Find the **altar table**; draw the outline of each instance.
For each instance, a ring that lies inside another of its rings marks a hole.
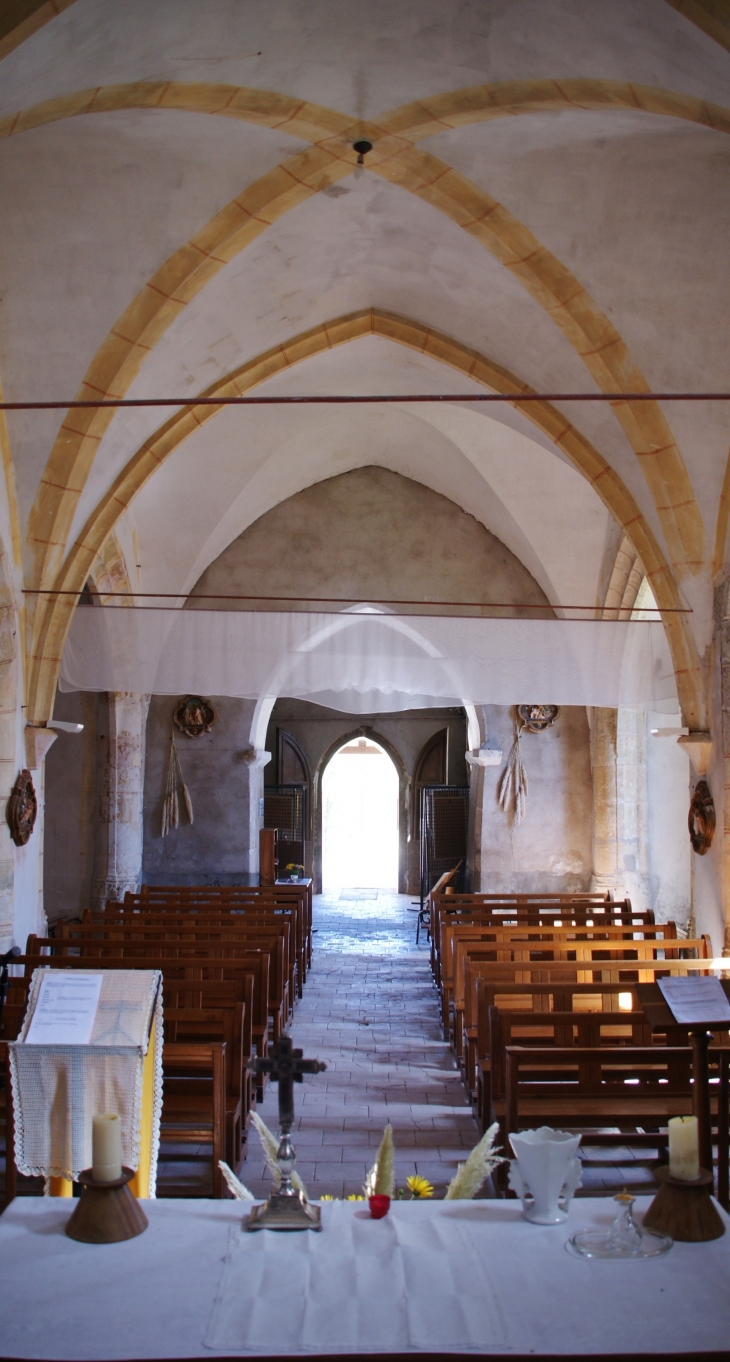
[[[525,1222],[518,1201],[396,1202],[385,1220],[372,1221],[363,1203],[324,1203],[322,1233],[241,1233],[246,1204],[230,1201],[177,1200],[144,1202],[150,1228],[139,1237],[121,1244],[98,1246],[75,1243],[62,1232],[73,1203],[45,1198],[18,1198],[0,1218],[0,1355],[6,1359],[99,1360],[322,1356],[484,1353],[492,1357],[631,1355],[727,1355],[730,1348],[730,1233],[708,1244],[676,1244],[665,1258],[645,1261],[581,1261],[570,1256],[563,1245],[575,1229],[609,1225],[616,1207],[611,1199],[574,1199],[567,1223],[543,1228]]]

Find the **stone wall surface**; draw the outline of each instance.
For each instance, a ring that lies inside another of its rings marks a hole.
[[[97,766],[98,746],[106,742],[106,696],[83,692],[59,693],[55,698],[54,717],[65,721],[83,723],[84,727],[82,734],[60,733],[45,759],[44,905],[49,922],[77,916],[91,905],[91,889],[99,815],[97,799]]]
[[[255,705],[252,701],[213,696],[208,697],[218,717],[210,732],[191,740],[176,730],[176,740],[183,775],[192,800],[194,823],[190,825],[181,799],[180,825],[161,838],[161,820],[170,753],[174,710],[178,701],[172,696],[154,696],[150,703],[146,729],[146,758],[144,792],[144,828],[143,881],[152,884],[221,884],[258,882],[258,854],[259,800],[264,791],[260,761],[252,750],[249,737]]]
[[[547,603],[544,593],[516,556],[478,521],[453,502],[417,482],[382,467],[363,467],[314,484],[261,516],[205,570],[191,593],[191,606],[197,595],[265,595],[282,598],[284,609],[327,608],[286,599],[305,596],[376,600],[516,602],[538,605]],[[216,608],[238,608],[235,600],[220,600]],[[275,603],[260,600],[260,609],[276,608]]]
[[[482,706],[485,735],[490,747],[503,750],[502,766],[479,768],[477,799],[481,816],[476,818],[475,879],[482,892],[516,891],[575,892],[589,888],[593,864],[592,845],[593,800],[587,715],[583,707],[562,707],[556,723],[542,734],[523,734],[520,747],[529,785],[524,822],[516,825],[511,808],[506,814],[498,804],[499,782],[510,752],[514,736],[514,710],[509,707]]]

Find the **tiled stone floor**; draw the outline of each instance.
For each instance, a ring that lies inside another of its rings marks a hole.
[[[297,1168],[312,1196],[326,1192],[338,1197],[359,1192],[388,1120],[393,1125],[396,1149],[396,1176],[400,1182],[415,1171],[430,1179],[439,1195],[479,1137],[453,1058],[442,1037],[425,941],[415,947],[415,913],[409,912],[411,898],[378,890],[377,898],[353,897],[332,893],[315,899],[314,963],[291,1028],[294,1041],[308,1056],[326,1061],[327,1073],[308,1077],[295,1090]],[[254,1131],[240,1176],[255,1195],[266,1194],[269,1184]],[[273,1131],[277,1124],[277,1088],[272,1083],[258,1112]]]

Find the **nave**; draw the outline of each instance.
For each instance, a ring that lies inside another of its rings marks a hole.
[[[401,1188],[412,1173],[428,1179],[438,1198],[479,1136],[452,1052],[443,1039],[426,944],[415,947],[415,914],[410,913],[411,897],[378,890],[370,898],[343,898],[338,891],[315,897],[313,919],[315,926],[313,965],[290,1030],[295,1043],[307,1054],[327,1062],[325,1075],[306,1076],[295,1092],[297,1168],[311,1196],[361,1194],[365,1177],[374,1160],[386,1123],[392,1123],[396,1150],[396,1179]],[[252,1130],[241,1178],[256,1196],[268,1195],[271,1180],[265,1175],[257,1137]],[[277,1091],[271,1084],[258,1111],[271,1130],[277,1129]]]

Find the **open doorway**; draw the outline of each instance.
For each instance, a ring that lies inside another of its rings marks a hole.
[[[322,877],[324,891],[340,888],[398,889],[399,837],[398,833],[399,793],[398,771],[388,753],[370,738],[360,737],[347,741],[328,762],[323,774],[322,787],[323,840],[322,849]]]

